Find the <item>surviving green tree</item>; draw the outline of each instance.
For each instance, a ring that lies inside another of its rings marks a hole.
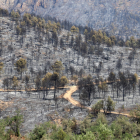
[[[21,73],[21,78],[22,80],[22,75],[23,71],[27,70],[26,69],[26,60],[22,58],[20,58],[20,59],[16,61],[15,65],[17,72]]]

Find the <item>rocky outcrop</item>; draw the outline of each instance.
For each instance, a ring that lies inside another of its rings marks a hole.
[[[44,17],[47,15],[58,18],[62,20],[68,20],[78,25],[87,25],[92,27],[96,29],[103,28],[105,28],[110,29],[111,27],[112,32],[116,33],[115,29],[124,30],[124,29],[128,29],[139,30],[140,25],[139,24],[140,1],[138,0],[0,0],[1,1],[0,6],[0,7],[5,8],[10,10],[14,9],[17,10],[17,9],[21,11],[22,13],[27,12],[32,12],[41,16]]]

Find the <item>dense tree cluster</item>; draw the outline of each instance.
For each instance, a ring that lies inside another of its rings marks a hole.
[[[105,99],[108,92],[108,86],[112,87],[111,88],[111,92],[113,96],[113,99],[116,96],[117,96],[117,99],[122,93],[123,97],[123,101],[125,100],[125,96],[128,94],[130,95],[131,91],[133,95],[133,97],[135,96],[135,92],[136,86],[140,86],[138,84],[138,75],[136,74],[132,74],[128,72],[126,73],[119,72],[118,75],[117,75],[112,72],[111,71],[108,78],[108,82],[107,80],[99,79],[94,80],[90,75],[79,80],[77,84],[79,89],[79,98],[84,102],[90,103],[91,102],[94,100],[94,97],[95,94],[99,96],[99,98],[100,98],[102,94],[103,99]],[[93,100],[91,100],[92,98]],[[115,94],[116,92],[116,95]]]
[[[132,119],[128,119],[130,118],[124,116],[120,116],[113,120],[110,124],[107,120],[106,116],[102,113],[98,113],[96,119],[91,118],[92,114],[90,114],[82,121],[77,121],[74,117],[73,119],[63,118],[61,121],[61,126],[57,125],[57,124],[50,121],[51,122],[46,122],[42,124],[36,126],[29,135],[24,137],[24,139],[31,140],[35,140],[39,139],[39,140],[43,139],[58,140],[84,140],[82,139],[89,140],[102,140],[100,139],[106,140],[129,139],[133,139],[135,140],[139,138],[140,130],[140,128],[139,121],[135,122],[135,120],[138,120],[138,114],[135,114],[137,116],[134,116],[134,114],[139,112],[139,108],[136,109],[131,112],[132,116]],[[23,139],[23,138],[20,133],[20,129],[22,125],[23,120],[24,120],[22,115],[18,109],[16,113],[13,117],[4,118],[6,119],[0,119],[0,131],[1,129],[0,137],[1,139],[6,140],[11,139],[15,137],[16,138]],[[98,110],[102,105],[98,105],[98,104],[102,104],[102,100],[95,105],[94,109]],[[9,130],[5,133],[5,126],[9,126]],[[108,98],[107,104],[109,105],[110,99]]]
[[[0,8],[0,16],[9,16],[9,14],[8,10]]]
[[[102,53],[102,47],[98,46],[105,45],[111,47],[114,45],[125,46],[135,48],[140,46],[140,42],[139,39],[135,39],[133,36],[129,39],[128,39],[124,42],[123,40],[118,37],[113,36],[109,36],[109,33],[105,31],[101,30],[96,31],[89,27],[75,26],[71,24],[71,23],[67,21],[62,21],[64,22],[55,19],[48,16],[44,19],[39,17],[32,14],[26,13],[25,13],[22,18],[19,11],[12,11],[9,15],[8,11],[1,9],[0,12],[2,16],[5,16],[5,12],[6,14],[11,16],[12,20],[16,21],[17,27],[16,25],[16,29],[17,35],[22,35],[26,34],[27,29],[34,28],[34,30],[38,32],[38,39],[40,38],[40,44],[44,40],[39,37],[42,33],[46,36],[45,39],[48,43],[48,44],[52,43],[56,48],[60,43],[61,48],[65,48],[65,44],[69,44],[69,47],[71,47],[75,50],[79,52],[79,54],[96,54],[101,55]],[[62,28],[69,30],[72,34],[72,38],[69,33],[68,33],[66,38],[62,37],[61,37],[59,41],[58,36],[58,35],[61,31]],[[84,39],[82,39],[81,34],[78,34],[80,33],[84,34]]]

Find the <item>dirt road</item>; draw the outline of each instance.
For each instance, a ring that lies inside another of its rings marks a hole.
[[[69,90],[67,91],[66,92],[63,96],[63,98],[64,98],[69,101],[69,102],[75,106],[76,106],[88,109],[88,110],[92,110],[91,109],[90,107],[86,107],[81,105],[80,102],[77,101],[71,97],[73,93],[77,90],[78,90],[78,86],[71,86]],[[130,117],[130,115],[125,113],[113,112],[110,113],[115,114],[121,114],[121,115]],[[101,112],[104,112],[102,109]]]
[[[70,87],[70,88],[63,96],[63,98],[67,99],[67,100],[75,106],[79,106],[81,104],[77,101],[75,100],[70,96],[79,88],[77,86],[74,86]]]

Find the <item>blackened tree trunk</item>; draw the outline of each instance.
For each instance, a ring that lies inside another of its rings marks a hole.
[[[55,83],[54,94],[54,98],[55,100],[56,88],[56,81],[55,79]]]

